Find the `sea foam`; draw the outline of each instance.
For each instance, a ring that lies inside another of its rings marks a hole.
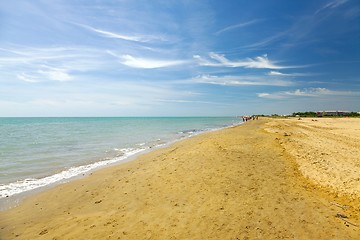
[[[3,198],[10,197],[17,194],[22,193],[39,188],[52,184],[66,181],[77,176],[87,173],[95,169],[111,164],[123,161],[132,156],[148,149],[148,148],[135,149],[131,148],[132,149],[121,149],[124,154],[121,156],[106,160],[101,161],[86,165],[76,167],[72,167],[59,173],[46,177],[37,179],[33,178],[30,178],[7,184],[0,184],[0,199]]]
[[[22,118],[0,119],[0,133],[4,137],[0,139],[0,167],[0,200],[11,201],[13,196],[42,188],[51,185],[67,182],[78,176],[84,175],[98,168],[123,161],[136,154],[141,153],[147,150],[165,146],[172,143],[201,133],[239,124],[238,118]],[[90,165],[88,161],[93,161]],[[35,140],[38,144],[34,145]]]

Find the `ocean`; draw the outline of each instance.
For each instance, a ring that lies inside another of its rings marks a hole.
[[[203,132],[219,129],[239,124],[241,119],[232,117],[96,117],[82,118],[0,118],[0,200],[54,184],[68,181],[73,178],[90,172],[97,168],[127,160],[130,157],[153,148],[166,145],[181,139],[187,138]]]

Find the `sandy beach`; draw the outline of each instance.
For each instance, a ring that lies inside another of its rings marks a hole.
[[[263,119],[248,122],[242,125],[196,136],[140,156],[136,160],[97,171],[87,177],[61,185],[28,198],[17,207],[0,213],[0,240],[15,239],[360,239],[360,119],[329,119],[325,118],[307,119]]]

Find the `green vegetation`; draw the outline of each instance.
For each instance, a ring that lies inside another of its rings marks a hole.
[[[352,112],[348,115],[346,116],[353,117],[360,117],[360,114],[356,112]]]
[[[292,114],[293,117],[297,116],[302,117],[317,117],[317,113],[315,112],[296,112]]]
[[[317,112],[312,112],[308,111],[310,112],[295,112],[291,115],[294,117],[331,117],[360,117],[360,114],[356,112],[319,112],[319,114],[315,113]]]
[[[309,117],[313,118],[318,117],[360,117],[360,113],[356,112],[349,112],[335,111],[331,112],[327,111],[321,112],[316,112],[308,111],[306,112],[295,112],[290,115],[269,114],[268,115],[262,114],[257,114],[257,116],[262,117],[282,118],[293,117]]]

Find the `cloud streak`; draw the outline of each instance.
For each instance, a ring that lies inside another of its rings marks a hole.
[[[69,74],[67,70],[64,69],[54,68],[46,66],[42,66],[39,70],[35,71],[30,71],[27,73],[21,72],[23,73],[16,74],[17,79],[30,83],[36,83],[43,82],[48,80],[55,81],[63,82],[70,81],[74,80],[74,77]]]
[[[287,77],[296,77],[309,76],[313,76],[318,74],[308,73],[284,73],[277,71],[271,71],[266,74],[270,76]]]
[[[349,1],[347,0],[335,0],[333,1],[332,1],[326,4],[315,12],[315,15],[324,10],[329,9],[333,9],[338,7],[346,3],[347,2]]]
[[[75,80],[74,72],[78,75],[85,74],[92,71],[107,69],[118,65],[113,59],[109,57],[105,52],[98,49],[82,48],[68,48],[64,47],[46,48],[33,48],[18,46],[16,50],[12,48],[4,48],[0,49],[3,54],[0,58],[0,69],[19,80],[31,83],[44,82],[49,80],[56,81],[68,81]]]
[[[333,0],[322,6],[312,14],[307,15],[299,16],[295,22],[286,29],[277,32],[254,43],[248,45],[244,47],[249,49],[254,48],[267,47],[276,44],[281,44],[284,46],[299,46],[297,45],[316,41],[320,41],[313,37],[317,35],[317,31],[322,31],[328,28],[323,25],[326,21],[326,20],[331,18],[331,11],[335,11],[335,10],[349,1],[350,0]],[[325,13],[320,16],[318,16],[322,13]]]
[[[298,89],[291,91],[283,91],[271,93],[257,93],[257,96],[261,98],[276,99],[296,98],[297,97],[314,97],[335,96],[360,96],[360,92],[350,91],[338,91],[330,90],[326,88],[309,88],[307,89]]]
[[[160,36],[146,35],[127,35],[114,32],[112,32],[96,28],[87,25],[79,24],[74,24],[89,30],[93,32],[97,33],[101,36],[108,38],[112,38],[124,40],[129,41],[147,43],[145,42],[158,41],[166,41],[166,39],[165,38]]]
[[[20,74],[16,74],[17,79],[21,80],[25,82],[32,83],[37,83],[40,81],[36,78],[34,78],[34,76],[29,75],[25,73],[18,73]]]
[[[120,56],[116,54],[111,51],[107,51],[107,53],[119,59],[120,63],[129,67],[134,68],[152,69],[161,68],[166,68],[175,66],[182,65],[189,63],[189,61],[185,60],[168,60],[162,59],[146,58],[136,57],[129,55],[120,55]]]
[[[223,55],[212,52],[210,52],[209,55],[212,60],[202,58],[202,57],[198,55],[194,55],[193,58],[197,61],[200,66],[221,67],[241,68],[245,68],[268,69],[277,69],[296,68],[303,67],[301,66],[282,66],[268,59],[267,55],[260,56],[253,58],[249,58],[242,60],[230,60],[228,59]]]
[[[289,81],[282,80],[276,79],[272,79],[266,78],[262,76],[218,76],[206,75],[202,75],[192,79],[191,81],[195,83],[210,84],[216,85],[231,86],[247,86],[245,85],[251,86],[249,85],[258,86],[290,86],[294,84],[293,82]]]
[[[156,101],[167,103],[182,103],[186,104],[188,103],[195,104],[193,103],[198,104],[208,104],[223,105],[223,103],[212,102],[208,101],[191,100],[175,99],[159,99]]]
[[[225,32],[234,30],[240,28],[246,27],[254,24],[263,20],[255,19],[257,20],[254,20],[246,22],[240,23],[226,27],[216,32],[215,35],[219,35]]]

